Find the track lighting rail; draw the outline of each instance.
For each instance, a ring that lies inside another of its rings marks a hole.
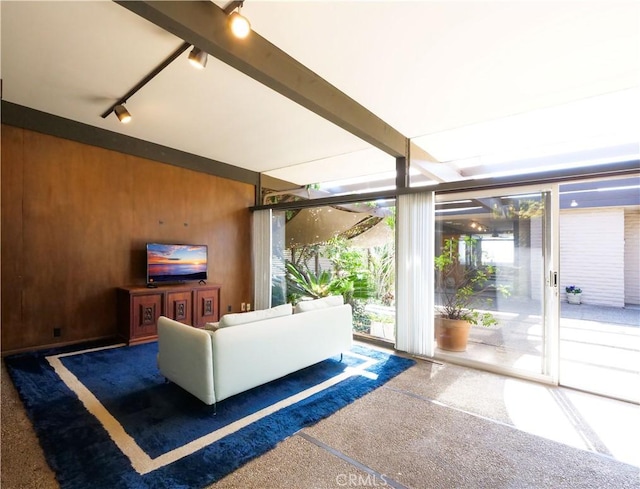
[[[112,113],[116,114],[121,122],[125,123],[131,121],[131,115],[124,106],[128,99],[143,87],[163,70],[192,45],[186,41],[153,70],[139,82],[128,92],[109,107],[101,116],[103,119],[107,117]],[[244,0],[232,0],[222,10],[231,20],[232,16],[234,21],[240,20],[240,28],[236,25],[232,26],[232,30],[237,37],[244,38],[251,30],[248,20],[233,10],[239,9],[243,6]],[[189,60],[196,67],[202,68],[206,67],[207,53],[194,46],[194,49],[189,56]]]
[[[125,104],[127,100],[143,87],[179,56],[188,49],[192,44],[185,42],[170,55],[139,82],[127,93],[117,101],[110,106],[100,117],[105,118],[113,112],[114,112],[116,106]]]

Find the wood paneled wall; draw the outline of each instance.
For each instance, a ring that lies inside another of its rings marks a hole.
[[[1,262],[2,352],[17,351],[116,335],[116,287],[145,283],[145,243],[150,242],[167,242],[207,244],[209,248],[209,282],[222,285],[221,308],[225,313],[229,304],[236,313],[242,301],[253,303],[250,238],[251,232],[249,207],[254,204],[255,186],[18,128],[2,125],[1,192]],[[61,337],[54,337],[53,328],[61,328]]]

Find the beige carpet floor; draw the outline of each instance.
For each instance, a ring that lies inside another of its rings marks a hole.
[[[561,388],[548,387],[463,367],[418,360],[418,364],[381,387],[314,426],[307,428],[285,440],[274,449],[208,487],[215,488],[301,488],[387,487],[419,489],[495,488],[640,488],[640,469],[633,462],[633,453],[627,456],[615,442],[613,450],[607,440],[625,438],[625,433],[614,433],[604,436],[576,411],[572,415],[571,424],[578,435],[578,443],[569,436],[564,443],[531,433],[530,426],[549,422],[543,415],[525,430],[518,426],[520,414],[515,414],[513,400],[509,395],[515,382],[521,392],[540,392],[563,399],[564,409],[574,393]],[[51,489],[59,487],[45,460],[31,425],[3,364],[1,382],[1,489]],[[616,411],[633,415],[637,406],[611,401],[611,412],[600,412],[602,416],[616,416]],[[524,406],[535,407],[537,400],[532,393],[532,398],[520,399]],[[582,442],[587,449],[578,448]]]

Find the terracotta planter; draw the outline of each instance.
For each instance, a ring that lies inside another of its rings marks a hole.
[[[455,320],[437,317],[435,319],[435,327],[436,339],[438,348],[449,351],[460,352],[466,350],[468,337],[471,324],[464,320]]]

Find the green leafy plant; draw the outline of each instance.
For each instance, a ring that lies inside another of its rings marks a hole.
[[[343,295],[345,301],[350,303],[355,299],[368,299],[371,295],[372,289],[366,274],[353,273],[349,274],[335,274],[325,269],[318,274],[289,262],[286,264],[288,296],[294,304],[303,298],[315,299],[335,295]]]
[[[375,299],[384,305],[389,306],[393,304],[395,297],[395,251],[394,244],[390,243],[382,246],[373,247],[368,250],[368,267],[375,290]]]
[[[571,286],[567,286],[565,289],[566,293],[571,294],[578,294],[582,293],[582,289],[576,286],[572,285]]]
[[[489,312],[480,312],[476,308],[482,305],[489,305],[493,302],[488,293],[495,291],[507,296],[509,291],[503,286],[495,286],[490,282],[495,273],[495,267],[491,265],[481,265],[477,255],[475,255],[477,240],[471,237],[463,237],[462,241],[458,238],[445,239],[440,255],[435,257],[436,289],[441,303],[436,307],[442,318],[464,320],[472,324],[488,326],[497,324],[495,317]],[[460,263],[460,243],[465,243],[465,250],[469,259],[467,263]]]
[[[371,323],[371,319],[366,311],[363,303],[359,301],[355,301],[351,304],[353,309],[353,330],[357,332],[363,333],[370,334]]]
[[[303,270],[289,261],[286,265],[287,275],[287,293],[289,302],[296,303],[305,298],[315,299],[333,295],[343,295],[345,302],[351,304],[353,311],[353,327],[355,331],[364,332],[369,332],[371,322],[364,308],[364,304],[358,300],[367,300],[373,292],[367,276],[355,273],[349,275],[343,273],[339,276],[335,276],[329,271],[321,271],[318,275],[308,269]]]
[[[325,297],[331,295],[336,292],[337,285],[332,283],[331,271],[321,271],[318,275],[311,271],[293,263],[289,262],[286,264],[287,278],[287,287],[288,293],[294,303],[298,302],[302,298],[308,298],[315,299]]]

